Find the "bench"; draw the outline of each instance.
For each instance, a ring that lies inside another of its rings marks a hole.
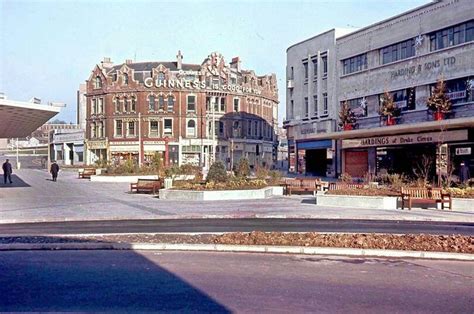
[[[142,192],[150,192],[154,194],[158,193],[159,189],[163,188],[163,183],[162,179],[139,179],[138,178],[137,183],[131,183],[130,186],[130,192],[136,191],[137,193]]]
[[[94,168],[85,168],[83,169],[79,169],[78,173],[78,177],[80,178],[87,179],[85,178],[90,179],[91,177],[91,175],[96,175],[96,169]]]
[[[289,179],[285,180],[284,186],[285,188],[286,194],[291,196],[292,192],[312,192],[313,194],[317,191],[321,189],[322,185],[321,180],[319,179],[300,178],[297,178],[293,179]]]
[[[363,184],[349,183],[334,182],[330,182],[328,187],[329,191],[339,190],[354,189],[364,189],[365,187]]]
[[[440,188],[411,188],[401,187],[401,205],[403,210],[406,204],[408,204],[408,209],[411,210],[413,201],[424,203],[441,203],[441,208],[444,209],[446,203],[451,211],[452,209],[452,199],[450,194],[445,192]]]

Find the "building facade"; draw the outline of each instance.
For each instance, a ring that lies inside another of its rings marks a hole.
[[[230,168],[242,157],[248,158],[252,166],[263,165],[271,167],[276,159],[276,135],[278,112],[278,92],[275,74],[261,76],[257,76],[254,71],[242,70],[239,58],[233,58],[231,64],[226,64],[222,55],[215,52],[211,54],[200,64],[186,64],[182,62],[183,57],[179,51],[175,62],[144,62],[136,63],[129,60],[119,65],[113,65],[107,57],[101,64],[96,66],[87,81],[86,106],[86,133],[87,163],[90,164],[102,159],[116,164],[128,159],[133,159],[140,163],[148,163],[158,152],[167,165],[175,164],[179,165],[189,163],[207,168],[215,160],[222,160]]]
[[[474,7],[470,0],[442,0],[433,2],[367,27],[339,37],[333,32],[322,34],[289,48],[287,74],[288,84],[292,79],[290,66],[303,65],[303,71],[296,72],[293,85],[287,87],[287,118],[283,125],[288,129],[290,158],[293,162],[294,171],[322,175],[325,169],[333,168],[335,176],[345,172],[355,177],[362,177],[367,174],[396,173],[412,174],[424,157],[431,158],[436,165],[437,173],[456,172],[462,161],[473,169],[474,163],[473,146],[474,136]],[[334,63],[333,72],[328,73],[328,104],[327,118],[333,122],[329,129],[320,116],[313,118],[310,110],[306,110],[305,97],[294,93],[299,89],[305,89],[305,82],[300,87],[296,76],[306,77],[304,66],[307,58],[298,58],[293,50],[306,51],[307,42],[315,43],[308,55],[334,50],[334,60],[328,60],[328,64]],[[439,79],[446,81],[446,93],[452,104],[452,109],[442,121],[435,121],[434,116],[427,108],[426,103]],[[382,95],[386,92],[390,94],[400,112],[394,123],[389,123],[379,112]],[[341,105],[347,102],[357,118],[351,130],[343,130],[338,124]],[[335,43],[333,47],[317,42],[329,35]],[[291,105],[291,95],[296,95]]]

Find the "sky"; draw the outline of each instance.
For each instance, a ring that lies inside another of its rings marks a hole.
[[[276,73],[279,87],[279,121],[281,122],[285,113],[285,75],[286,49],[293,44],[333,28],[361,28],[429,2],[429,0],[411,0],[277,1],[131,1],[86,1],[56,0],[42,1],[0,0],[0,92],[4,92],[9,99],[23,101],[38,97],[44,102],[60,102],[68,104],[56,118],[76,123],[76,93],[79,85],[87,79],[96,64],[108,56],[117,65],[128,59],[140,61],[175,61],[177,51],[181,49],[184,63],[200,64],[211,52],[219,51],[229,63],[233,57],[239,56],[242,62],[242,68],[256,71],[257,75]]]

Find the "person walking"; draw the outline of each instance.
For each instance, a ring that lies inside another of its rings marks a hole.
[[[5,159],[7,160],[3,163],[2,167],[4,174],[4,184],[6,184],[8,178],[9,183],[12,184],[11,173],[12,175],[12,167],[10,163],[9,164],[9,159]]]
[[[53,161],[52,166],[51,164],[50,172],[52,176],[52,179],[55,183],[57,180],[58,173],[59,171],[59,167],[57,163],[55,162],[57,161]]]

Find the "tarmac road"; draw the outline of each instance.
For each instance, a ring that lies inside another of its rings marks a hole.
[[[452,234],[469,235],[474,235],[474,223],[438,222],[425,222],[403,221],[328,219],[290,219],[266,218],[244,219],[208,219],[188,219],[132,220],[88,221],[55,222],[35,223],[0,224],[0,235],[27,235],[94,234],[147,233],[200,233],[207,232],[211,233],[228,232],[274,231],[283,232],[327,232],[350,233],[380,233],[403,234],[433,234],[448,235]]]
[[[0,253],[0,312],[29,311],[126,312],[221,313],[439,313],[473,313],[474,270],[472,262],[440,261],[429,261],[398,259],[358,258],[263,254],[233,253],[134,251],[12,251]]]

